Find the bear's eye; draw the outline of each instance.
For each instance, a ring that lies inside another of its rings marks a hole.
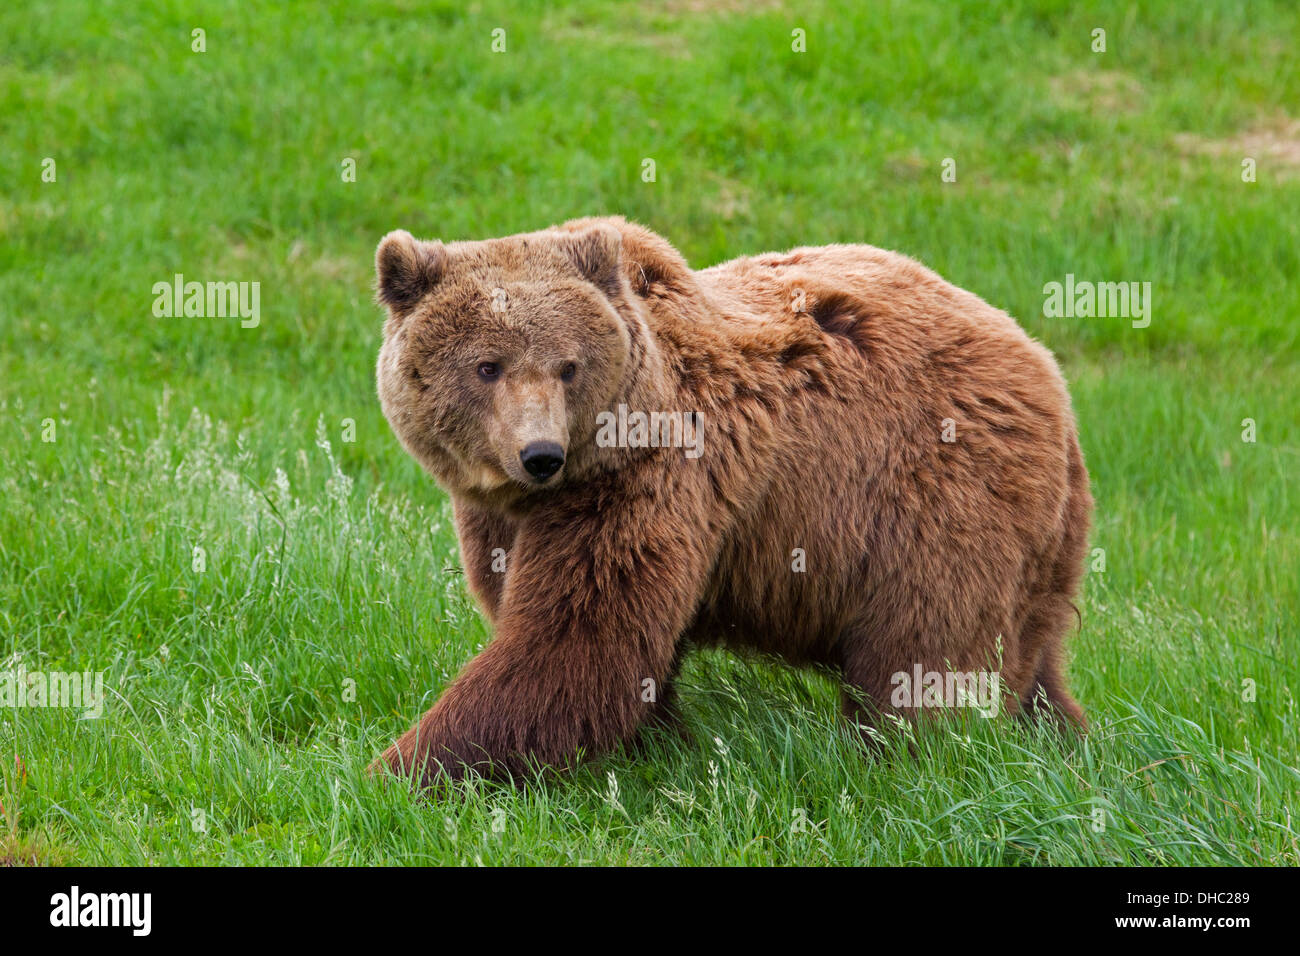
[[[479,377],[486,381],[494,381],[500,376],[500,369],[498,364],[493,362],[484,362],[479,365],[477,370]]]
[[[567,382],[572,381],[576,374],[576,364],[572,362],[568,362],[562,369],[560,375],[562,381]]]

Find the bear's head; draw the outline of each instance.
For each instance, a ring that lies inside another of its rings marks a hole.
[[[579,479],[594,466],[597,413],[612,406],[622,392],[631,346],[628,310],[633,308],[620,260],[621,233],[611,225],[597,224],[578,232],[553,230],[478,242],[425,242],[397,230],[381,241],[376,256],[378,301],[389,311],[377,368],[378,391],[384,413],[402,444],[448,491],[487,500],[509,502],[544,494]]]

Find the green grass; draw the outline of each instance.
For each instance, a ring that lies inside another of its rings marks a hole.
[[[54,708],[0,710],[0,858],[49,863],[558,863],[1299,864],[1300,510],[1292,478],[1300,467],[1300,185],[1298,11],[1288,3],[1049,3],[803,3],[787,14],[776,4],[298,4],[66,3],[6,5],[0,35],[0,669],[104,671],[109,700],[99,721]],[[625,213],[671,238],[694,265],[797,244],[860,240],[908,253],[1013,314],[1057,353],[1071,382],[1097,501],[1093,547],[1105,550],[1105,573],[1089,572],[1070,675],[1095,730],[1074,744],[1015,722],[885,730],[879,754],[864,754],[837,718],[837,690],[825,677],[713,652],[689,660],[683,700],[694,743],[662,739],[520,790],[478,784],[434,805],[365,778],[363,766],[426,707],[490,634],[465,592],[446,500],[395,443],[373,395],[380,315],[369,299],[374,244],[390,228],[453,239],[502,235],[596,213]],[[191,279],[261,281],[262,320],[153,318],[151,286],[179,271]],[[1065,277],[1152,282],[1154,320],[1044,318],[1042,286]],[[1258,158],[1258,182],[1241,182],[1241,158]],[[808,53],[790,52],[793,28],[807,29]],[[1092,28],[1107,29],[1107,53],[1090,52]],[[192,28],[207,30],[207,53],[190,52]],[[943,158],[957,160],[957,183],[940,181]],[[57,182],[41,182],[42,158],[56,159]],[[507,52],[490,52],[495,27],[507,29]],[[356,183],[341,180],[343,158],[357,160]],[[642,159],[656,160],[656,182],[641,181]]]

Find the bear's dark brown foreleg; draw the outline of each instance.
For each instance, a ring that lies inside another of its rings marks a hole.
[[[498,515],[462,500],[454,499],[454,518],[467,585],[490,622],[495,622],[499,611],[504,583],[517,530],[516,521],[502,515]]]
[[[427,785],[440,777],[459,777],[467,767],[492,776],[520,774],[533,764],[567,767],[581,754],[602,753],[627,740],[652,716],[661,715],[681,636],[693,613],[708,567],[699,527],[674,518],[658,519],[653,503],[641,500],[607,510],[619,519],[551,514],[521,520],[498,610],[496,638],[465,669],[434,706],[375,763],[403,775],[414,774]]]
[[[675,736],[684,742],[690,742],[692,738],[681,711],[676,679],[679,672],[684,648],[679,646],[678,653],[663,684],[655,687],[653,699],[646,698],[650,690],[643,683],[642,700],[648,707],[642,729],[654,728]],[[644,742],[644,734],[640,734],[634,741],[634,747],[639,750]]]

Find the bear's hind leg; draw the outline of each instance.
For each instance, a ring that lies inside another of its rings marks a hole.
[[[862,634],[864,625],[855,625],[846,631],[840,642],[841,709],[845,718],[859,733],[865,744],[872,749],[879,749],[880,739],[876,732],[886,720],[885,714],[890,713],[912,720],[912,712],[898,710],[891,705],[891,676],[895,670],[885,666],[879,652],[873,648],[871,640]]]
[[[1072,437],[1069,452],[1069,472],[1070,490],[1065,509],[1062,541],[1045,586],[1045,593],[1039,596],[1021,633],[1023,648],[1039,648],[1036,666],[1026,694],[1021,699],[1023,713],[1033,715],[1047,713],[1064,728],[1087,732],[1087,722],[1083,710],[1069,692],[1064,674],[1063,643],[1072,626],[1082,621],[1073,600],[1077,599],[1087,545],[1087,531],[1093,503],[1089,488],[1088,477],[1076,437]]]
[[[1028,692],[1022,702],[1022,714],[1035,717],[1046,716],[1054,720],[1064,729],[1086,733],[1088,728],[1086,717],[1082,708],[1068,691],[1059,651],[1055,648],[1050,648],[1043,654]]]

